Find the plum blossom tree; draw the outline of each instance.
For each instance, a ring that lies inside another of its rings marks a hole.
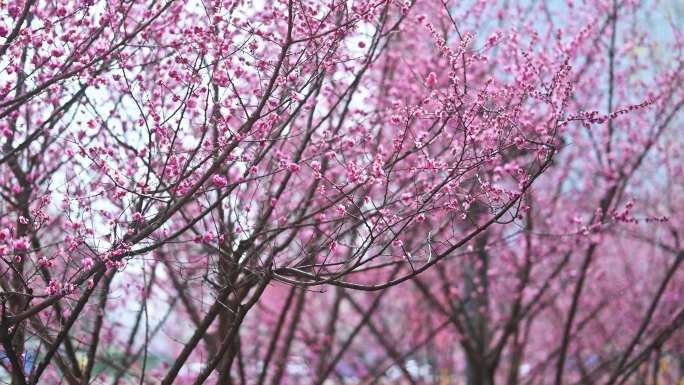
[[[539,2],[477,2],[369,0],[189,1],[168,0],[0,1],[0,129],[2,133],[0,159],[0,380],[12,384],[347,384],[673,384],[684,375],[684,285],[681,211],[684,204],[681,127],[683,37],[675,25],[677,6],[635,1]]]

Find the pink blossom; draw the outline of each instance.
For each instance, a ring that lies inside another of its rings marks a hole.
[[[47,268],[50,268],[54,266],[54,264],[53,260],[44,256],[40,258],[39,257],[38,262],[39,266]]]
[[[49,295],[53,295],[57,294],[60,290],[61,286],[59,282],[54,279],[51,279],[48,284],[47,289],[47,291]]]
[[[498,33],[493,33],[488,37],[487,41],[487,45],[491,46],[492,45],[493,45],[498,41],[499,37],[500,37]]]
[[[109,384],[118,377],[130,383],[225,383],[231,377],[289,385],[315,378],[319,383],[422,383],[446,383],[501,381],[574,384],[579,380],[636,385],[643,377],[669,384],[681,377],[682,368],[659,364],[680,359],[684,281],[681,261],[684,170],[682,83],[684,36],[676,28],[654,28],[653,20],[670,20],[655,0],[616,2],[597,0],[572,1],[546,8],[492,1],[384,0],[264,1],[260,10],[251,1],[47,1],[5,0],[0,3],[0,159],[0,271],[2,315],[18,357],[2,356],[3,379],[27,372],[27,383],[50,384],[74,380]],[[106,370],[108,353],[135,355],[148,349],[151,362],[123,360],[120,370]],[[92,362],[78,365],[89,348],[98,348]]]
[[[4,229],[0,230],[0,242],[10,239],[11,235],[11,233],[9,229],[7,228],[2,228]]]
[[[293,173],[294,173],[300,170],[300,166],[298,164],[294,163],[289,163],[287,166],[288,170]]]
[[[436,72],[430,72],[426,78],[425,82],[426,82],[427,87],[432,88],[434,88],[437,84],[438,80],[437,79],[437,75],[434,73]]]
[[[214,175],[212,178],[212,183],[214,186],[222,188],[222,187],[226,187],[228,184],[228,180],[225,178],[219,175]]]
[[[215,234],[213,232],[209,231],[210,232],[207,232],[203,235],[202,240],[204,243],[208,243],[212,242],[215,238]]]
[[[18,238],[20,239],[15,239],[12,244],[12,245],[14,249],[20,251],[27,250],[29,247],[29,242],[24,238]]]

